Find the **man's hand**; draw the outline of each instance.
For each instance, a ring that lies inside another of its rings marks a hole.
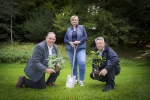
[[[100,71],[99,76],[101,75],[104,76],[106,75],[108,71],[105,69],[104,69]]]
[[[47,68],[46,71],[48,74],[55,73],[56,73],[53,69]]]

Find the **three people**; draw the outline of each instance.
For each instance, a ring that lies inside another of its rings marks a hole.
[[[55,82],[58,76],[52,74],[57,72],[52,69],[48,68],[48,63],[47,59],[49,55],[55,54],[58,55],[58,48],[56,44],[54,44],[56,40],[56,34],[53,32],[48,32],[48,33],[45,40],[38,44],[36,46],[33,53],[24,70],[25,73],[28,78],[24,76],[20,76],[16,85],[17,88],[22,88],[23,84],[25,87],[36,88],[46,88],[46,84],[50,86],[54,86],[54,82]],[[80,86],[84,86],[84,82],[86,67],[86,44],[87,34],[85,28],[81,25],[78,24],[79,22],[78,16],[73,15],[75,16],[71,16],[70,21],[72,25],[67,29],[64,39],[64,43],[66,44],[66,49],[69,57],[71,68],[72,69],[73,67],[73,75],[77,77],[75,83],[77,84],[79,80]],[[100,64],[99,71],[99,76],[103,77],[98,81],[106,82],[106,86],[102,91],[106,92],[112,89],[114,89],[115,83],[115,75],[117,75],[118,74],[120,70],[116,71],[117,66],[119,66],[119,58],[115,51],[107,45],[102,37],[99,37],[95,39],[95,41],[96,47],[92,50],[96,51],[100,50],[99,56],[100,55],[104,58],[106,58],[106,61]],[[95,67],[93,63],[92,64],[92,71],[90,75],[91,79],[95,79],[94,72]],[[45,81],[45,73],[51,74],[50,75],[46,82]],[[74,52],[76,48],[76,55],[74,55]],[[78,71],[78,67],[76,66],[79,66],[79,74]],[[72,59],[75,57],[75,60]],[[58,65],[55,66],[59,66],[59,62]]]
[[[100,50],[99,55],[103,57],[101,58],[105,58],[105,61],[100,64],[99,70],[100,72],[99,71],[99,75],[101,78],[100,77],[99,81],[106,82],[106,85],[104,89],[101,90],[104,92],[106,92],[112,89],[114,89],[115,83],[115,75],[119,74],[120,72],[121,71],[117,68],[120,68],[119,63],[119,58],[115,51],[105,43],[104,39],[101,37],[99,37],[95,39],[95,41],[96,47],[93,49],[96,53],[99,49]],[[93,64],[92,65],[92,73],[90,75],[91,78],[94,79],[95,79],[95,76],[94,71],[96,66]],[[95,60],[93,58],[93,63],[94,63]]]
[[[55,54],[58,55],[58,48],[56,44],[54,44],[56,40],[56,34],[53,32],[48,32],[48,33],[45,40],[36,45],[36,47],[34,49],[32,56],[29,60],[24,70],[25,73],[28,78],[27,78],[24,76],[20,76],[16,85],[17,88],[22,88],[23,84],[25,87],[34,88],[38,88],[38,89],[42,88],[46,88],[46,84],[50,86],[54,86],[54,84],[53,82],[55,82],[57,78],[57,76],[60,74],[56,75],[53,73],[57,73],[52,69],[48,68],[48,60],[45,59],[47,59],[49,55]],[[46,82],[45,81],[45,73],[51,74],[50,75]],[[59,66],[59,62],[58,62],[56,66]],[[59,71],[58,72],[59,74]]]
[[[67,50],[70,61],[71,69],[73,68],[73,75],[76,76],[76,80],[75,82],[77,85],[78,81],[78,74],[81,76],[79,77],[80,83],[79,81],[80,85],[80,86],[84,86],[84,80],[86,68],[86,44],[87,34],[85,28],[81,25],[78,24],[79,22],[78,16],[74,15],[73,17],[72,15],[70,19],[71,25],[67,30],[64,38],[64,42],[66,45],[66,50]],[[76,55],[74,55],[74,52],[75,48],[76,50]],[[73,61],[74,56],[75,56],[75,61]],[[78,71],[78,67],[76,66],[79,66],[79,74]]]

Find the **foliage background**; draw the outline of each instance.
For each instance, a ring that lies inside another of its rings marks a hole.
[[[131,44],[135,47],[142,47],[146,45],[149,41],[150,31],[150,1],[148,0],[110,0],[91,0],[93,1],[85,0],[80,1],[68,0],[24,0],[23,1],[17,0],[0,0],[0,40],[7,41],[9,40],[11,36],[10,31],[12,30],[13,34],[13,40],[23,41],[27,41],[38,42],[44,39],[48,31],[54,31],[57,35],[57,43],[62,43],[66,29],[71,25],[69,20],[72,15],[79,15],[79,24],[83,24],[86,29],[88,35],[88,39],[87,41],[88,47],[92,46],[94,42],[93,39],[99,36],[103,36],[109,45],[122,46]],[[12,21],[12,28],[10,27],[11,21]],[[12,14],[12,20],[10,15]]]

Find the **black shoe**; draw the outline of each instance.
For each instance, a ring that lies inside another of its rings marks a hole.
[[[115,88],[110,85],[106,85],[106,87],[101,91],[105,92],[109,92],[107,91],[111,90]]]
[[[20,76],[17,83],[16,84],[17,89],[18,88],[22,88],[22,87],[24,83],[23,78],[25,76]]]
[[[47,84],[46,82],[46,85],[50,86],[54,86],[56,85],[52,82],[48,82]]]

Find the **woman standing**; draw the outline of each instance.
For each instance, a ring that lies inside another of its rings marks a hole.
[[[77,66],[79,66],[79,70],[80,80],[80,86],[84,86],[84,82],[83,84],[85,74],[86,66],[86,44],[87,34],[85,29],[82,25],[78,25],[79,21],[78,16],[75,15],[70,18],[71,25],[72,23],[71,27],[68,28],[65,35],[64,40],[70,61],[71,66],[73,67],[73,57],[76,56],[75,59],[76,57],[74,64],[73,75],[76,76],[76,85],[78,82],[78,70]],[[76,55],[74,55],[74,50],[76,49],[74,49],[77,45]]]

